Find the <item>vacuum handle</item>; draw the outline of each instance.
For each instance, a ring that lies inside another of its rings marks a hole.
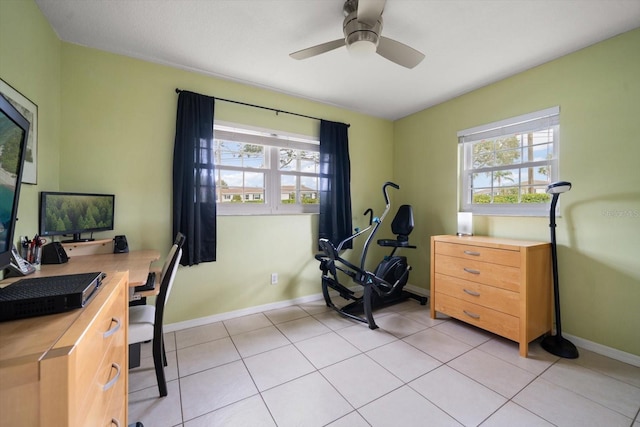
[[[387,187],[390,186],[396,189],[400,189],[399,185],[396,184],[392,182],[388,181],[383,186],[383,192],[385,199],[385,204],[388,205],[390,204],[389,198],[388,196]]]

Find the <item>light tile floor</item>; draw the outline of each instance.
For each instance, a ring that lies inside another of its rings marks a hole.
[[[142,366],[129,372],[129,420],[143,422],[145,427],[274,426],[329,426],[333,427],[384,426],[613,426],[640,427],[640,369],[583,349],[576,360],[560,359],[543,351],[537,342],[531,344],[529,358],[519,358],[517,344],[454,320],[430,318],[428,307],[411,300],[376,312],[377,330],[369,330],[366,325],[345,319],[325,307],[323,301],[284,308],[166,334],[168,397],[158,398],[149,343],[143,346]]]

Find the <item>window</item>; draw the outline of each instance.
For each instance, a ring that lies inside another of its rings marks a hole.
[[[545,193],[548,184],[558,180],[559,114],[559,106],[549,109],[458,132],[461,166],[461,210],[481,214],[535,216],[547,214],[551,197]]]
[[[214,127],[214,153],[216,172],[216,198],[219,214],[266,214],[315,213],[319,211],[318,177],[319,171],[319,142],[308,137],[279,133],[275,131],[253,129],[226,124],[216,123]]]

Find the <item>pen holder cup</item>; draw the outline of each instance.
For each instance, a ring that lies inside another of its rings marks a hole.
[[[35,270],[40,270],[41,265],[42,253],[42,246],[38,246],[34,248],[33,262],[32,265],[37,269]]]

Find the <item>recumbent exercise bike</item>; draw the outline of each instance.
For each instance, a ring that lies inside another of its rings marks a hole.
[[[410,205],[401,205],[391,224],[391,229],[397,239],[381,239],[377,242],[380,246],[393,248],[390,254],[384,257],[374,272],[366,271],[365,265],[368,249],[376,233],[390,210],[390,203],[386,187],[400,188],[396,183],[386,182],[382,188],[386,206],[381,218],[373,217],[373,210],[368,208],[364,215],[370,214],[369,226],[362,230],[356,229],[356,233],[340,242],[336,248],[328,239],[319,239],[319,245],[323,252],[316,255],[322,274],[322,290],[326,305],[345,317],[368,324],[370,329],[378,328],[373,317],[373,309],[397,303],[413,297],[423,305],[427,303],[427,297],[411,293],[403,289],[407,282],[410,269],[406,257],[394,255],[398,248],[417,248],[409,243],[409,235],[414,228],[413,211]],[[368,232],[369,234],[363,248],[359,267],[339,256],[346,243]],[[338,276],[339,270],[347,275],[357,284],[363,287],[362,293],[357,293],[340,283]],[[337,306],[332,302],[330,289],[337,291],[342,298],[352,302],[342,307]],[[364,312],[364,317],[359,316]]]

